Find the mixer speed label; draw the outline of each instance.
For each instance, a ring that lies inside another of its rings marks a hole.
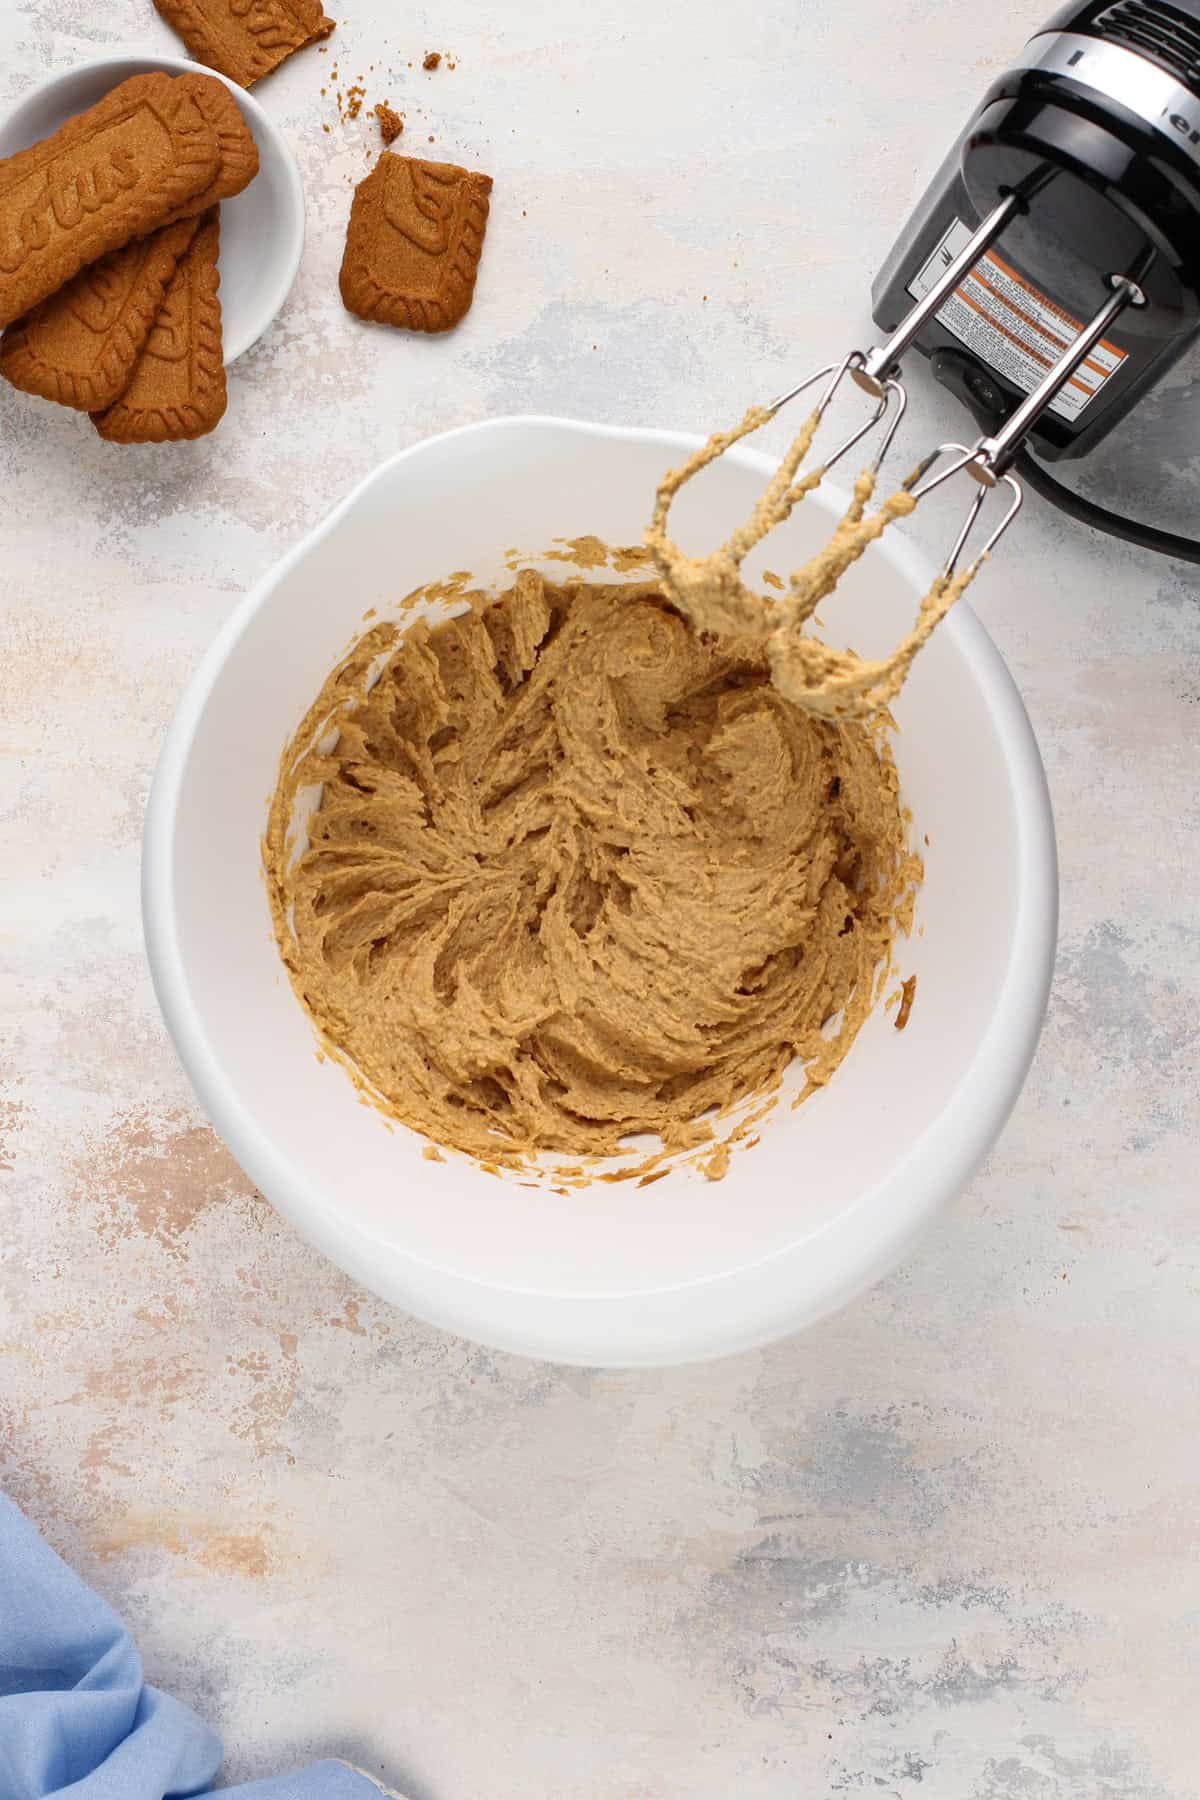
[[[937,313],[938,321],[984,362],[1023,391],[1030,393],[1079,332],[1082,324],[1036,289],[993,250],[987,252]],[[1107,340],[1100,341],[1048,409],[1065,418],[1074,420],[1125,359],[1125,353]],[[938,277],[971,238],[971,229],[963,220],[955,219],[907,289],[918,301],[930,291]]]

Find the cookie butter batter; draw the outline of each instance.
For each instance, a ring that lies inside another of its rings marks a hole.
[[[909,515],[918,502],[903,486],[869,513],[876,483],[875,471],[865,470],[856,480],[850,504],[825,548],[791,576],[783,600],[757,594],[743,583],[740,571],[746,555],[822,481],[823,466],[798,475],[821,421],[817,411],[807,418],[748,519],[719,550],[704,558],[688,558],[665,536],[669,507],[679,488],[733,445],[769,421],[770,410],[755,407],[731,430],[713,435],[685,464],[663,477],[645,541],[669,595],[701,631],[742,631],[763,642],[773,681],[783,695],[812,714],[833,718],[867,718],[883,712],[900,691],[915,655],[976,575],[978,561],[953,577],[938,576],[922,600],[912,629],[887,658],[874,662],[820,641],[804,630],[820,602],[833,592],[842,575],[893,522]]]
[[[794,1056],[822,1084],[840,1063],[874,1000],[877,976],[921,869],[907,852],[895,771],[883,737],[872,727],[819,721],[788,702],[774,684],[762,631],[700,635],[653,583],[548,582],[526,569],[509,591],[437,627],[376,625],[329,679],[285,756],[264,849],[275,927],[294,985],[323,1035],[394,1115],[437,1142],[510,1167],[543,1150],[580,1155],[616,1152],[631,1134],[652,1133],[670,1150],[711,1137],[702,1116],[769,1089]],[[316,784],[320,803],[293,844],[296,798]]]

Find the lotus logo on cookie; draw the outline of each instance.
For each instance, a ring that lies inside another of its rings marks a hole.
[[[31,255],[48,247],[55,227],[62,231],[74,231],[85,215],[97,212],[137,185],[140,175],[132,150],[118,146],[103,158],[48,185],[36,199],[19,213],[14,233],[10,216],[0,221],[0,269],[9,274],[16,273]]]

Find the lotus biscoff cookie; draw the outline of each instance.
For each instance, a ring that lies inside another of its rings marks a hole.
[[[19,389],[74,408],[93,412],[107,408],[124,392],[159,313],[178,264],[195,235],[198,220],[190,219],[166,226],[87,267],[68,284],[6,330],[0,340],[0,374]]]
[[[223,82],[212,76],[198,74],[178,77],[194,97],[203,115],[217,136],[220,160],[216,175],[204,192],[181,208],[179,216],[194,215],[207,211],[210,207],[243,191],[258,174],[259,158],[257,146],[236,99]]]
[[[217,138],[185,81],[157,73],[133,77],[47,139],[0,162],[0,326],[8,324],[72,279],[82,268],[161,225],[212,182],[221,161]]]
[[[226,409],[226,382],[221,339],[221,318],[218,294],[219,217],[215,209],[205,215],[169,286],[161,313],[150,334],[127,389],[111,407],[92,416],[98,433],[110,442],[126,444],[171,441],[201,437],[215,428]]]
[[[383,152],[374,170],[355,189],[339,285],[346,308],[360,318],[430,333],[444,331],[457,324],[470,308],[488,215],[492,178],[452,165],[427,162]]]
[[[305,45],[326,36],[334,29],[334,22],[326,17],[318,0],[154,0],[158,11],[182,38],[192,56],[248,88]]]

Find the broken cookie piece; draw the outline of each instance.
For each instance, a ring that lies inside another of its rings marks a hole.
[[[346,309],[362,319],[430,333],[446,331],[463,319],[471,304],[488,215],[492,178],[454,165],[429,162],[384,152],[374,170],[355,189],[339,285]]]
[[[176,30],[192,56],[247,88],[285,61],[295,51],[332,33],[336,23],[325,16],[319,0],[154,0],[160,15]]]

